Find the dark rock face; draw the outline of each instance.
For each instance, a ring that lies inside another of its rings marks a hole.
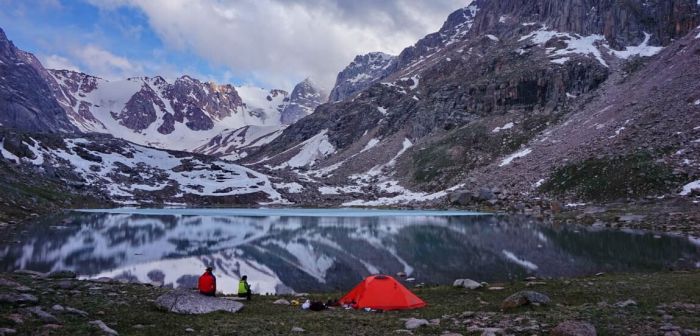
[[[381,80],[396,70],[396,57],[379,52],[374,52],[364,55],[359,55],[342,71],[338,74],[335,85],[330,94],[329,102],[339,102],[367,88],[372,84]]]
[[[149,127],[157,118],[157,113],[154,106],[154,103],[160,103],[158,107],[160,108],[162,112],[166,112],[164,104],[157,97],[154,91],[148,86],[144,85],[141,90],[131,97],[131,98],[119,114],[112,114],[113,118],[118,121],[123,125],[133,130],[141,131]]]
[[[32,55],[16,48],[12,42],[8,40],[4,32],[0,28],[0,81],[0,123],[3,127],[7,127],[36,132],[76,132],[77,130],[70,122],[65,112],[53,97],[51,89],[44,80],[44,75],[39,71],[43,68],[38,60]]]
[[[463,39],[470,30],[474,21],[474,18],[479,10],[478,0],[476,3],[458,10],[449,15],[446,21],[438,32],[430,34],[420,40],[414,45],[403,50],[397,58],[397,69],[401,69],[422,58],[439,51],[440,49],[457,42]]]
[[[289,98],[289,103],[282,112],[281,117],[281,122],[284,124],[291,124],[312,113],[316,107],[325,102],[327,97],[323,90],[318,87],[308,78],[295,86]]]
[[[576,33],[583,35],[599,34],[605,36],[609,44],[616,48],[638,44],[644,40],[644,31],[652,35],[652,45],[667,45],[674,39],[685,35],[699,25],[697,1],[689,0],[648,1],[639,0],[625,1],[603,0],[517,0],[495,1],[478,0],[477,3],[484,13],[476,18],[470,36],[477,36],[493,30],[500,24],[501,17],[515,17],[521,22],[539,22],[554,30]]]

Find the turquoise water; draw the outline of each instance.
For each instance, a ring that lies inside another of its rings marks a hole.
[[[43,218],[28,226],[19,243],[0,247],[0,270],[28,269],[42,271],[70,269],[85,277],[109,277],[144,282],[155,282],[174,287],[191,287],[207,265],[214,266],[220,291],[235,292],[238,277],[247,274],[255,291],[273,293],[347,290],[367,275],[381,273],[393,275],[404,273],[407,284],[419,283],[448,284],[457,278],[469,278],[479,281],[502,281],[530,276],[547,277],[577,276],[602,272],[646,272],[700,267],[700,242],[688,238],[656,235],[644,232],[595,230],[579,226],[553,227],[526,217],[493,215],[454,211],[420,211],[341,209],[113,209],[109,210],[78,210],[65,215]]]

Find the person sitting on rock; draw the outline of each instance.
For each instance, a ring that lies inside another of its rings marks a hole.
[[[239,282],[238,295],[238,297],[245,297],[249,302],[252,298],[252,292],[250,288],[250,286],[247,281],[247,276],[245,275],[244,274]]]
[[[207,267],[205,273],[199,278],[198,283],[198,288],[201,294],[208,296],[216,296],[216,277],[212,274],[213,268],[211,267]]]

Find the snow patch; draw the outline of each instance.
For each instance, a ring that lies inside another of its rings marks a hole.
[[[685,185],[682,190],[680,194],[682,196],[686,196],[690,195],[693,191],[698,190],[700,190],[700,179],[696,181],[692,182]]]
[[[273,169],[281,169],[287,167],[298,168],[300,167],[311,166],[316,163],[316,161],[325,157],[335,152],[335,147],[328,141],[328,130],[326,129],[320,132],[316,135],[293,148],[301,147],[301,151],[288,161],[279,166],[278,166]]]
[[[494,128],[492,131],[492,133],[498,133],[501,131],[510,129],[514,127],[514,123],[513,122],[509,122],[503,126]]]
[[[645,38],[641,44],[637,46],[630,46],[626,47],[624,51],[611,50],[611,53],[620,58],[624,59],[628,59],[633,56],[649,57],[657,54],[665,48],[654,46],[649,46],[649,42],[652,35],[644,32]]]
[[[369,141],[361,151],[360,153],[365,152],[373,148],[380,143],[380,140],[376,139],[377,138],[373,138],[369,140]]]
[[[513,160],[524,157],[530,154],[533,151],[529,148],[526,148],[510,155],[503,160],[502,161],[499,165],[499,167],[503,167],[508,165],[512,163]]]

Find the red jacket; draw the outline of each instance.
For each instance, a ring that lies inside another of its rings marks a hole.
[[[213,274],[209,272],[205,272],[198,280],[198,288],[201,294],[216,294],[216,279]]]

